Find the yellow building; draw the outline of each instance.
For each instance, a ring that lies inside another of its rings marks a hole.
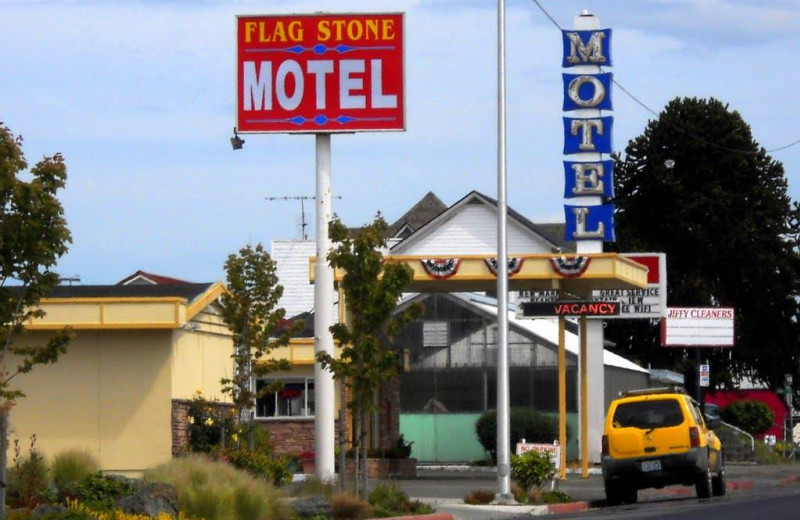
[[[220,378],[232,376],[233,369],[231,336],[219,314],[218,299],[224,289],[222,284],[152,283],[139,277],[128,285],[80,286],[58,286],[50,297],[40,302],[46,316],[26,325],[26,333],[16,339],[18,343],[38,344],[44,342],[49,334],[68,325],[74,329],[76,337],[54,365],[37,366],[31,373],[17,376],[11,384],[26,394],[10,412],[10,447],[17,438],[24,453],[32,435],[36,435],[36,447],[47,457],[70,448],[84,448],[97,457],[103,470],[122,473],[137,473],[169,460],[185,441],[187,404],[199,389],[207,399],[227,400],[221,393]]]

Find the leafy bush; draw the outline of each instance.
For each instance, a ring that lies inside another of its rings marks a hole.
[[[292,475],[290,468],[290,458],[286,456],[274,457],[267,453],[260,451],[232,447],[225,450],[220,454],[222,460],[228,462],[237,468],[246,471],[256,478],[260,478],[270,482],[275,486],[279,486],[291,479]]]
[[[564,491],[558,490],[548,491],[542,493],[542,503],[547,504],[568,503],[573,501],[572,497]]]
[[[547,491],[542,491],[541,489],[533,488],[529,490],[527,497],[527,502],[530,504],[550,504],[567,503],[572,502],[572,498],[568,494],[561,490]]]
[[[401,490],[397,488],[394,484],[380,483],[375,488],[368,496],[368,501],[374,508],[374,515],[381,517],[401,516],[411,514],[425,514],[432,513],[433,509],[429,505],[416,501],[410,501],[407,494]]]
[[[540,489],[543,484],[554,476],[556,471],[555,464],[548,454],[542,453],[535,451],[529,451],[519,455],[513,455],[510,462],[511,470],[511,478],[517,482],[524,488],[528,490],[533,488]]]
[[[89,511],[83,510],[73,509],[69,508],[59,512],[48,513],[36,516],[36,520],[96,520],[97,517],[92,515]]]
[[[14,449],[13,466],[8,469],[6,495],[7,505],[12,508],[28,508],[32,509],[41,504],[51,503],[56,499],[55,494],[49,485],[49,470],[45,461],[35,446],[36,436],[31,436],[28,456],[22,456],[18,438],[14,440]]]
[[[477,489],[479,490],[474,490],[467,494],[464,498],[464,503],[472,505],[483,505],[491,503],[494,499],[495,495],[495,491],[484,489]]]
[[[78,485],[90,476],[98,472],[100,469],[99,463],[94,456],[85,450],[72,449],[60,453],[55,456],[51,464],[51,470],[53,482],[58,492],[58,498],[62,501],[67,498],[76,496],[76,492]]]
[[[408,442],[405,440],[403,434],[400,435],[396,442],[393,450],[393,454],[394,458],[401,459],[409,458],[411,454],[412,448],[414,441]]]
[[[262,480],[256,479],[247,473],[228,464],[197,455],[191,455],[174,459],[146,473],[145,480],[149,482],[167,482],[178,490],[179,508],[186,516],[200,520],[274,520],[292,518],[292,513],[281,492]]]
[[[135,492],[135,487],[132,482],[122,479],[104,475],[100,471],[87,477],[76,486],[73,497],[89,509],[96,511],[112,511],[115,507],[119,499]]]
[[[558,438],[558,419],[554,417],[541,413],[529,408],[516,407],[510,409],[510,446],[512,450],[523,437],[527,442],[542,443],[551,443]],[[496,451],[497,441],[496,437],[497,429],[497,419],[495,410],[488,410],[476,421],[476,432],[482,446],[490,455],[495,462],[497,457]]]
[[[336,492],[336,487],[333,482],[328,482],[318,479],[314,476],[308,475],[307,478],[293,484],[290,489],[292,496],[302,496],[321,495],[330,499]]]
[[[722,420],[734,425],[751,434],[756,435],[763,432],[772,426],[774,421],[774,413],[765,403],[754,400],[740,400],[732,403],[724,407],[720,412]]]
[[[218,402],[205,400],[201,391],[197,391],[194,395],[188,410],[187,419],[189,423],[188,434],[188,451],[198,453],[210,453],[222,444],[223,431],[233,444],[238,443],[238,431],[235,427],[235,422],[232,412],[221,409]]]

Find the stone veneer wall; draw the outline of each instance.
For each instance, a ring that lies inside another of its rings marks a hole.
[[[274,447],[276,454],[296,453],[313,450],[315,446],[315,427],[313,418],[287,418],[272,420],[256,420],[257,424],[268,431],[270,440]],[[394,448],[399,432],[400,391],[399,377],[381,387],[378,400],[380,404],[377,413],[377,423],[378,427],[377,446],[379,450],[388,450]],[[177,455],[183,452],[188,442],[188,410],[192,400],[172,400],[172,454]],[[352,412],[345,406],[344,413],[345,424],[350,428]],[[339,436],[339,420],[335,419],[335,446],[338,446]],[[215,405],[224,410],[233,410],[233,404],[218,403]],[[345,390],[344,403],[349,399],[347,390]]]

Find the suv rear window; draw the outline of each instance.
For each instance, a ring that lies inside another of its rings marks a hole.
[[[618,404],[613,419],[614,428],[627,427],[633,427],[643,429],[676,426],[683,422],[683,415],[679,403],[674,399],[640,401]]]

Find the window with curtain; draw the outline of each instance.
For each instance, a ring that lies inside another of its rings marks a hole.
[[[314,392],[314,378],[258,378],[256,382],[256,391],[259,391],[277,380],[283,381],[284,385],[282,389],[276,392],[266,394],[256,400],[256,418],[281,418],[310,417],[314,416],[315,397]]]

